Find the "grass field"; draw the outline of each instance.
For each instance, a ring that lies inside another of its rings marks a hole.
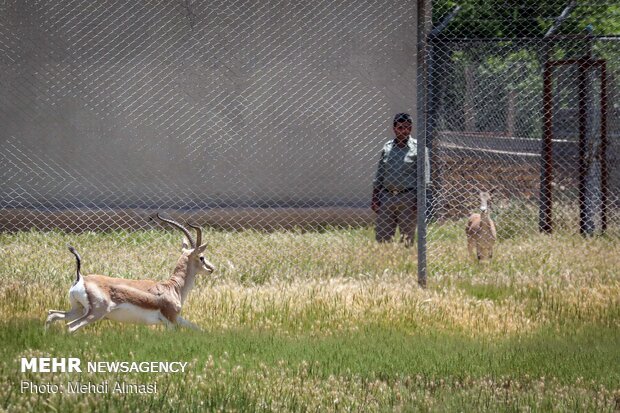
[[[202,327],[203,331],[173,330],[100,322],[69,336],[59,322],[45,334],[42,327],[48,309],[68,309],[67,291],[74,279],[74,259],[65,247],[71,242],[83,256],[83,273],[99,273],[134,278],[166,279],[177,259],[181,241],[178,232],[89,233],[77,234],[30,232],[0,235],[0,310],[5,316],[0,325],[0,412],[66,411],[439,411],[618,411],[620,404],[620,246],[618,238],[584,238],[573,235],[510,234],[500,241],[494,262],[480,266],[467,257],[461,223],[434,228],[430,236],[428,289],[417,288],[415,248],[409,250],[398,244],[376,245],[371,229],[276,232],[272,233],[207,231],[209,258],[219,268],[212,277],[199,279],[184,308],[184,316]],[[20,373],[20,357],[77,357],[85,361],[188,361],[189,365],[185,374],[139,373]],[[156,394],[39,394],[21,391],[22,380],[40,383],[93,382],[157,383]]]

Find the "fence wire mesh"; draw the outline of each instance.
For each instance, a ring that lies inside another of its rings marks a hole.
[[[449,269],[456,252],[460,263],[476,253],[475,243],[494,245],[494,254],[501,254],[503,244],[528,244],[536,233],[602,235],[618,238],[620,231],[619,199],[620,179],[616,165],[620,154],[618,112],[618,83],[620,55],[620,39],[606,34],[618,34],[618,7],[608,2],[515,2],[473,2],[457,9],[450,3],[434,3],[435,27],[444,29],[433,34],[426,47],[429,63],[426,138],[433,166],[433,184],[429,192],[428,237],[429,269],[439,271]],[[474,213],[474,222],[487,214],[481,212],[481,191],[490,192],[490,214],[496,234],[466,235],[465,228],[474,228],[482,234],[484,229],[468,219]],[[446,241],[457,235],[463,237],[462,249],[445,248]],[[472,242],[472,251],[465,250],[465,237]]]
[[[59,0],[28,2],[6,0],[0,4],[1,146],[0,231],[36,230],[115,231],[121,240],[132,230],[154,229],[148,218],[157,210],[221,230],[361,229],[365,249],[374,244],[373,227],[375,216],[369,207],[373,180],[381,147],[392,138],[392,117],[396,112],[425,113],[413,131],[425,135],[432,169],[427,204],[429,264],[446,263],[453,251],[444,241],[459,237],[464,255],[466,217],[479,207],[478,190],[493,190],[491,208],[497,227],[497,243],[526,238],[540,231],[620,235],[620,176],[616,166],[620,151],[619,95],[620,45],[617,36],[619,11],[614,2],[511,2],[496,0],[467,2],[447,21],[456,4],[449,1],[424,2],[356,1],[298,3],[286,1],[160,1],[146,2]],[[424,71],[425,108],[416,108],[416,79]],[[342,231],[329,242],[349,245],[348,231]],[[419,40],[418,25],[437,30]],[[315,244],[314,254],[325,253]]]
[[[4,2],[0,35],[3,48],[3,165],[3,229],[34,227],[40,229],[98,230],[122,227],[147,228],[143,210],[202,211],[201,221],[230,228],[256,227],[264,229],[322,224],[324,220],[347,224],[372,219],[367,209],[370,177],[378,147],[387,136],[386,115],[400,107],[411,110],[415,64],[412,59],[415,36],[411,4],[389,5],[378,2],[315,2],[311,4],[236,2],[181,2],[57,1],[27,2]]]

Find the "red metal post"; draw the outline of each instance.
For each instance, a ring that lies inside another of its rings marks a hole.
[[[601,77],[601,122],[600,127],[601,141],[600,152],[601,174],[601,231],[604,235],[607,229],[608,219],[609,186],[607,160],[607,149],[608,145],[607,128],[607,110],[608,106],[607,83],[607,78],[606,61],[600,61]]]
[[[588,109],[587,100],[587,78],[589,65],[589,61],[579,60],[577,85],[578,91],[578,127],[579,131],[578,152],[578,193],[579,215],[579,231],[581,235],[586,235],[586,182],[587,166],[586,162],[587,144]]]
[[[553,138],[553,122],[552,69],[557,66],[578,65],[579,74],[578,81],[579,112],[578,116],[579,128],[579,178],[578,196],[579,200],[579,226],[581,235],[586,233],[586,178],[588,167],[586,162],[587,148],[587,80],[588,70],[594,67],[601,67],[601,111],[600,148],[599,159],[601,163],[601,233],[607,231],[608,219],[609,187],[609,175],[607,161],[608,138],[607,133],[607,111],[608,105],[606,60],[595,60],[587,58],[546,61],[543,77],[543,139],[541,151],[541,176],[540,199],[539,228],[541,232],[551,233],[553,229],[552,210],[553,154],[552,142]]]

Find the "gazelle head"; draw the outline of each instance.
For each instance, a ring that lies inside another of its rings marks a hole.
[[[480,191],[480,201],[481,199],[480,210],[481,212],[485,212],[488,210],[491,199],[491,194],[493,190],[492,188],[490,191]]]
[[[158,212],[156,215],[158,219],[171,225],[181,230],[185,235],[182,247],[182,256],[186,257],[189,265],[193,266],[196,270],[197,273],[211,273],[215,270],[215,266],[211,262],[207,260],[204,254],[207,247],[207,243],[202,244],[202,228],[188,222],[187,225],[196,230],[196,237],[195,241],[187,228],[176,221],[161,217]]]

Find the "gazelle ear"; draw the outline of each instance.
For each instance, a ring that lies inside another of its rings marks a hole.
[[[187,250],[191,249],[190,243],[186,237],[184,237],[183,240],[182,245],[182,249]]]
[[[197,253],[200,254],[204,252],[205,251],[207,247],[207,243],[205,243],[196,248]]]

